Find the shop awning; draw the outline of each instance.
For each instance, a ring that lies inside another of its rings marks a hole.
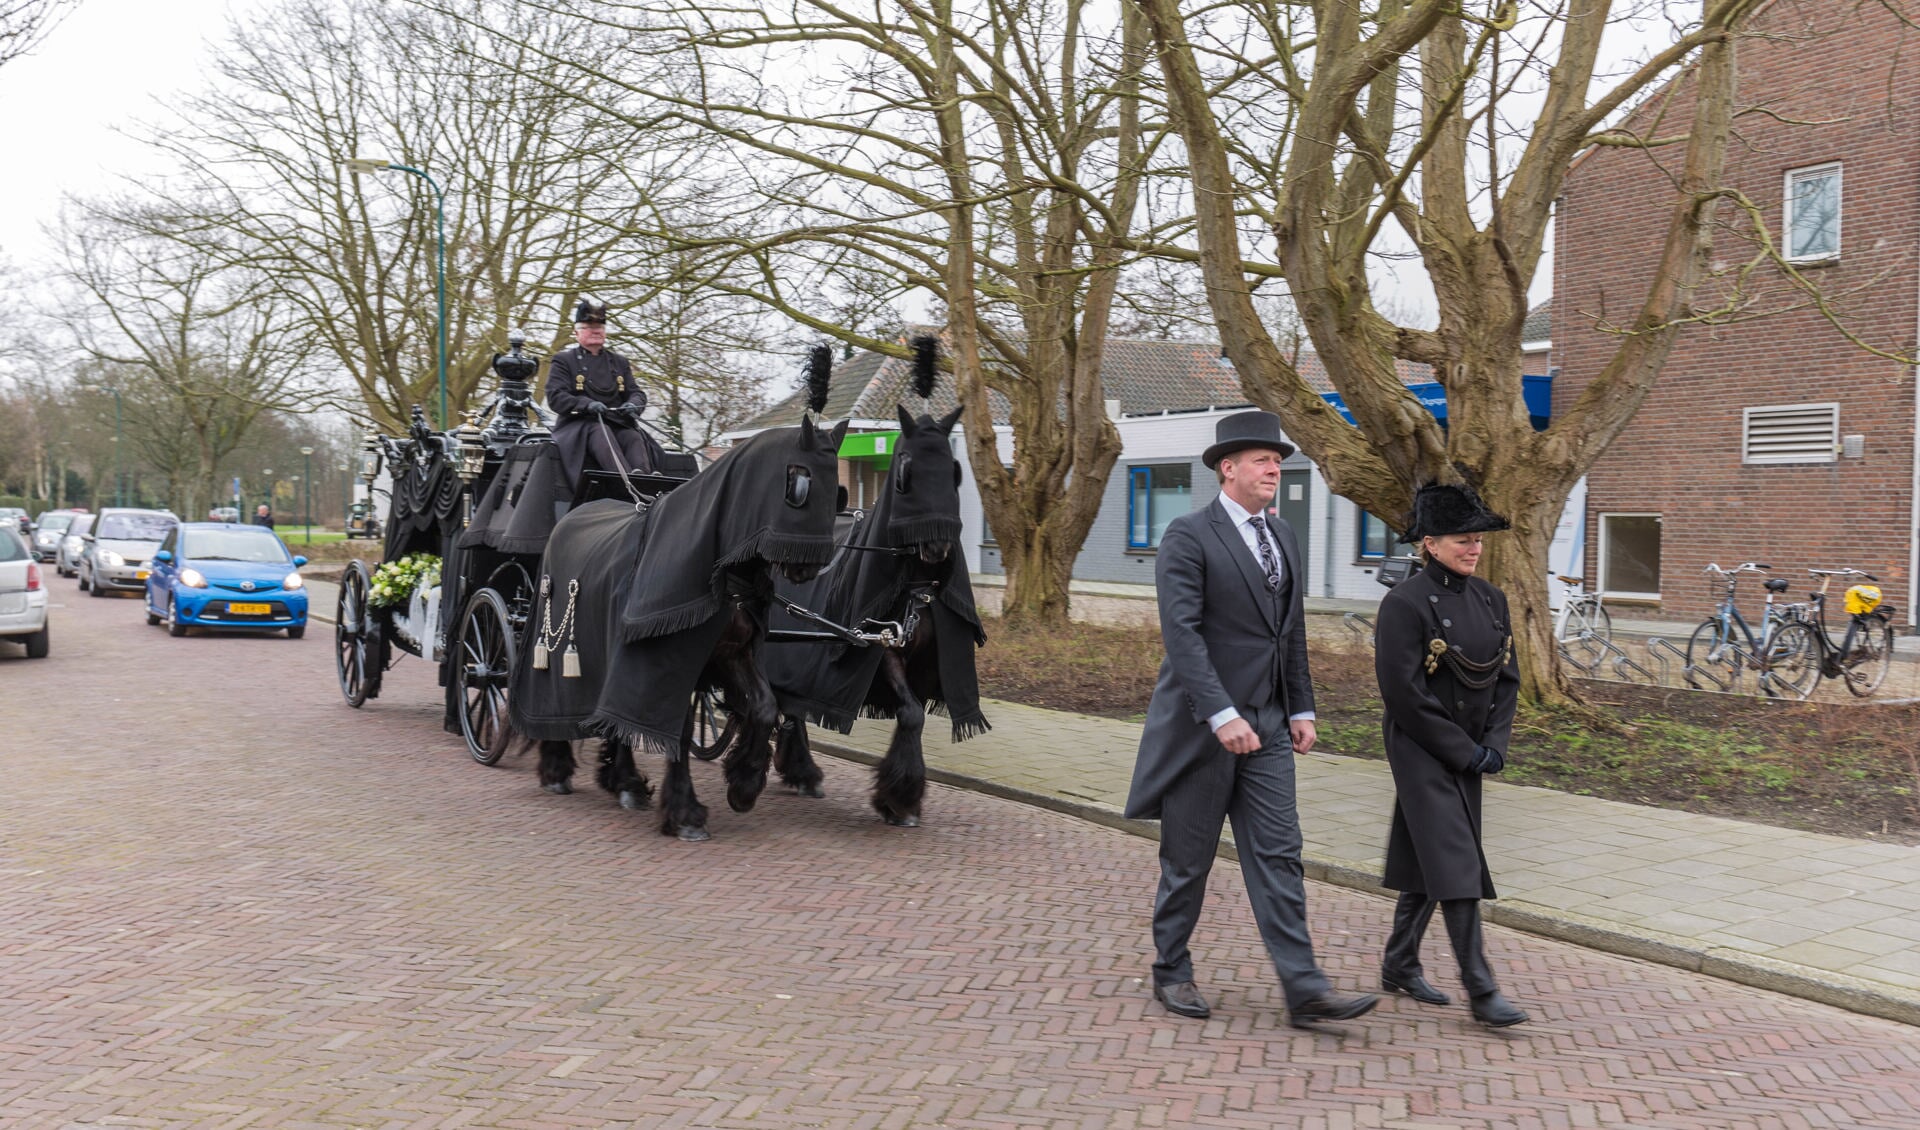
[[[1529,412],[1531,423],[1535,430],[1545,430],[1550,422],[1552,377],[1548,375],[1523,375],[1523,397]],[[1435,381],[1406,387],[1444,426],[1447,421],[1447,403],[1443,386]],[[1350,423],[1355,423],[1354,417],[1347,410],[1342,396],[1336,392],[1324,394],[1324,399]]]

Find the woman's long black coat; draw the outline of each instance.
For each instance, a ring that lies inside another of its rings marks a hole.
[[[1392,589],[1380,605],[1376,628],[1376,675],[1385,706],[1384,739],[1397,790],[1383,884],[1392,890],[1420,892],[1435,900],[1497,897],[1481,845],[1481,781],[1465,769],[1481,745],[1507,752],[1517,703],[1518,669],[1512,654],[1489,687],[1468,687],[1443,660],[1430,675],[1426,668],[1430,642],[1440,635],[1472,661],[1493,661],[1512,634],[1505,593],[1483,580],[1459,576],[1432,562],[1423,571]]]

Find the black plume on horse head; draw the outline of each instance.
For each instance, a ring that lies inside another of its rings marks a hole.
[[[940,343],[938,337],[930,334],[915,337],[912,342],[914,351],[911,387],[913,394],[925,400],[930,397],[937,381]]]
[[[830,385],[833,363],[833,352],[830,346],[818,343],[809,350],[808,366],[806,380],[806,406],[811,413],[819,414],[825,411]]]

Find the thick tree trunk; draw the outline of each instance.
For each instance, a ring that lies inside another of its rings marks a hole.
[[[1060,540],[1053,537],[1045,522],[1032,525],[1030,535],[1010,544],[1009,539],[1002,539],[1000,549],[1007,580],[1001,615],[1009,630],[1063,629],[1069,622],[1071,569],[1076,554],[1073,550],[1062,551]],[[1082,538],[1071,542],[1076,547]]]
[[[1507,514],[1514,527],[1509,531],[1488,535],[1480,575],[1506,592],[1512,622],[1511,627],[1520,668],[1522,701],[1542,705],[1562,705],[1578,701],[1578,694],[1558,657],[1547,575],[1552,538],[1564,500],[1564,492],[1542,491],[1540,482],[1516,475],[1485,495],[1490,506]],[[1538,500],[1529,506],[1522,501],[1530,498]]]

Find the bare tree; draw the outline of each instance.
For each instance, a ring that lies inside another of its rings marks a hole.
[[[1114,298],[1144,206],[1156,131],[1147,118],[1148,41],[1135,7],[1098,8],[1078,0],[876,0],[855,8],[825,0],[721,9],[686,0],[615,0],[563,5],[547,0],[547,10],[572,12],[610,33],[640,27],[652,66],[670,67],[664,78],[633,75],[613,55],[583,64],[648,108],[639,125],[665,120],[730,144],[733,162],[720,182],[747,231],[663,231],[682,247],[732,263],[709,285],[756,300],[842,342],[898,357],[909,349],[898,336],[836,321],[834,296],[876,289],[887,304],[928,296],[944,310],[950,365],[963,404],[968,455],[1009,576],[1005,607],[1010,623],[1059,624],[1067,618],[1070,569],[1095,515],[1121,442],[1106,414],[1100,371]],[[989,390],[1006,404],[1012,435],[1011,470],[1003,465]],[[555,54],[550,64],[582,62]]]
[[[66,276],[83,298],[60,312],[85,354],[101,364],[89,384],[118,389],[123,430],[151,466],[166,476],[169,497],[186,513],[198,513],[215,494],[217,469],[264,413],[303,409],[312,403],[297,345],[286,342],[283,325],[286,309],[256,275],[221,263],[192,238],[166,238],[167,221],[138,206],[123,203],[87,205],[64,229]]]
[[[424,180],[398,171],[359,177],[340,168],[348,157],[375,157],[426,171],[446,190],[448,395],[455,414],[469,405],[509,327],[526,324],[562,342],[573,300],[582,293],[647,297],[653,248],[640,239],[649,211],[674,199],[673,159],[646,151],[647,137],[622,125],[593,74],[574,64],[583,46],[569,21],[504,1],[459,4],[459,14],[363,0],[295,0],[235,27],[216,64],[220,89],[182,103],[176,124],[155,132],[155,142],[176,154],[187,172],[160,192],[175,213],[196,218],[210,246],[265,277],[289,306],[290,325],[349,382],[358,412],[389,428],[405,422],[410,406],[436,400],[435,199]]]
[[[0,66],[31,52],[71,9],[78,0],[0,0]]]
[[[1733,107],[1735,42],[1760,0],[1706,0],[1669,41],[1596,94],[1592,91],[1615,6],[1607,0],[1519,4],[1512,0],[1386,0],[1369,7],[1338,0],[1300,4],[1238,0],[1189,19],[1175,0],[1139,0],[1149,17],[1195,189],[1198,250],[1162,246],[1161,252],[1199,260],[1221,338],[1252,400],[1275,410],[1336,491],[1377,515],[1405,514],[1414,489],[1425,482],[1471,480],[1514,522],[1514,534],[1489,542],[1487,572],[1514,597],[1525,694],[1536,700],[1561,700],[1572,692],[1557,663],[1544,576],[1552,533],[1569,491],[1643,402],[1704,284]],[[1676,201],[1649,283],[1611,361],[1544,432],[1534,432],[1522,394],[1519,337],[1556,199],[1574,156],[1592,144],[1673,145]],[[1253,284],[1278,278],[1295,300],[1303,327],[1359,426],[1348,425],[1306,382],[1253,310]],[[1430,281],[1439,315],[1432,330],[1396,324],[1381,312],[1369,266],[1398,244]],[[1665,82],[1667,98],[1684,92],[1692,112],[1654,138],[1608,127],[1632,101]],[[1448,425],[1444,430],[1397,379],[1396,359],[1428,364],[1448,395]]]

